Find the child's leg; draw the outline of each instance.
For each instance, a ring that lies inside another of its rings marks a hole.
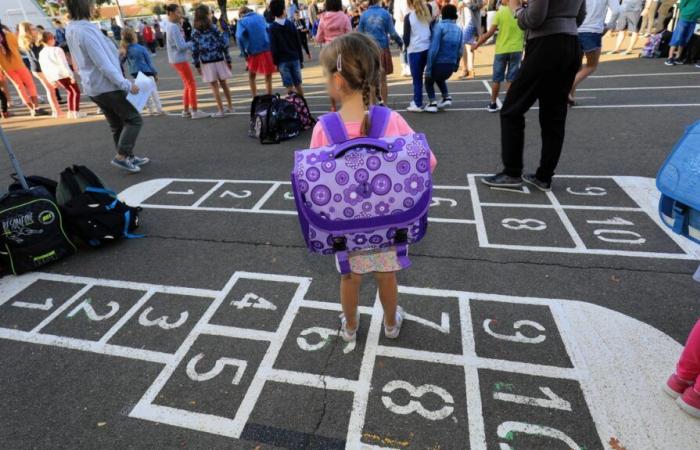
[[[214,94],[217,106],[219,112],[223,112],[223,108],[221,96],[219,89],[219,83],[218,81],[214,81],[210,83],[210,84],[212,91],[213,95]]]
[[[227,101],[228,108],[232,111],[232,100],[230,90],[226,80],[219,80],[220,83]]]
[[[491,99],[491,103],[497,103],[498,96],[500,91],[500,84],[502,83],[498,82],[494,81],[493,83],[492,81]]]
[[[253,97],[257,96],[256,74],[256,73],[252,71],[249,71],[249,84],[251,92]]]
[[[388,104],[388,85],[387,76],[386,74],[383,70],[382,73],[380,81],[380,92],[381,100],[386,104]]]
[[[341,303],[346,322],[347,330],[354,330],[358,328],[357,315],[357,310],[359,302],[359,295],[361,283],[361,275],[350,273],[351,274],[341,275],[340,290]]]
[[[375,276],[378,287],[380,300],[384,313],[384,322],[387,327],[391,328],[396,326],[396,314],[398,303],[398,286],[396,272],[375,272]]]
[[[295,91],[298,95],[303,97],[304,95],[303,89],[301,84],[297,84],[299,85],[295,85],[294,88]]]
[[[435,101],[436,97],[434,86],[435,82],[434,78],[434,74],[429,75],[431,76],[426,75],[424,80],[425,88],[428,98],[429,103],[431,103]]]
[[[700,375],[700,320],[698,320],[691,331],[687,339],[686,344],[677,364],[676,371],[676,375],[683,380],[688,381],[695,381]],[[700,385],[699,388],[695,390],[700,390]]]
[[[447,77],[441,77],[436,80],[436,82],[441,93],[443,99],[445,99],[449,97],[449,93],[447,85],[447,80],[450,76],[448,74]]]
[[[586,63],[577,73],[572,87],[570,95],[573,99],[575,96],[576,89],[579,84],[589,76],[596,71],[599,63],[600,53],[600,49],[585,53]]]
[[[631,53],[633,50],[634,45],[635,45],[638,38],[639,34],[638,32],[633,32],[631,35],[629,45],[627,49],[626,48],[625,53]]]
[[[616,40],[616,44],[613,50],[615,52],[619,51],[624,41],[626,32],[623,30],[618,32],[617,38]]]
[[[157,111],[162,111],[162,104],[159,95],[157,87],[155,88],[150,97]],[[149,77],[153,80],[154,84],[156,83],[155,78],[156,77]]]
[[[272,75],[271,73],[265,75],[265,81],[266,91],[268,95],[272,95]]]

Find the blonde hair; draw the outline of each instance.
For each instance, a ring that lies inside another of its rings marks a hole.
[[[432,15],[427,5],[424,0],[408,0],[408,6],[415,11],[417,18],[422,22],[426,23],[430,23],[432,19]]]
[[[321,51],[320,58],[320,63],[327,75],[331,76],[335,73],[339,73],[343,77],[350,91],[361,91],[366,112],[361,127],[362,134],[367,136],[370,126],[368,114],[369,107],[378,102],[381,81],[380,50],[374,39],[362,33],[352,32],[336,38]]]
[[[32,23],[25,21],[19,23],[18,30],[18,45],[21,50],[25,52],[30,52],[32,44],[43,45],[43,44],[37,36],[33,36],[32,29]]]
[[[128,46],[137,42],[137,38],[136,33],[133,28],[124,28],[122,32],[122,40],[120,46],[119,52],[122,57],[126,57]]]

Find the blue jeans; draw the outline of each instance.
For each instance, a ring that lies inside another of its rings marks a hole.
[[[518,74],[522,57],[522,52],[514,52],[512,53],[496,54],[494,57],[492,81],[499,83],[505,80],[509,82],[514,81]]]
[[[421,52],[408,54],[409,64],[413,82],[413,100],[416,106],[422,106],[423,76],[425,68],[427,64],[428,50],[426,50]]]
[[[433,65],[430,76],[425,76],[425,86],[429,101],[435,101],[435,93],[434,84],[437,84],[444,99],[449,96],[446,80],[451,76],[455,69],[455,65],[450,63],[439,63]]]
[[[278,69],[281,76],[283,85],[287,88],[290,88],[294,86],[298,86],[302,84],[301,65],[299,60],[293,60],[295,61],[281,62],[278,65]]]

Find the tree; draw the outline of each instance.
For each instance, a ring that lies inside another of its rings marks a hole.
[[[217,0],[217,4],[221,12],[220,19],[226,23],[228,23],[229,22],[227,16],[227,0]]]

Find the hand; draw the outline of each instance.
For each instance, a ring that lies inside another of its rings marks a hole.
[[[157,83],[158,81],[158,76],[156,75],[153,76],[155,82]]]
[[[130,91],[131,94],[138,94],[140,90],[138,86],[132,81]]]
[[[478,42],[472,46],[472,50],[473,52],[477,51],[477,50],[480,46],[480,45]]]
[[[59,85],[58,83],[50,83],[51,87],[55,89],[58,89]]]

